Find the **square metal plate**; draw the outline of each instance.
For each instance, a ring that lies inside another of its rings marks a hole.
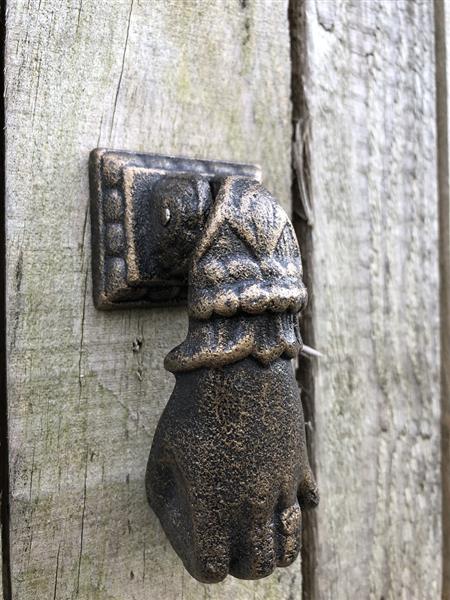
[[[152,235],[152,231],[146,231],[145,209],[152,200],[152,188],[159,179],[166,176],[181,177],[192,175],[203,177],[209,181],[218,183],[226,177],[232,175],[248,177],[260,181],[262,173],[257,165],[195,159],[103,149],[94,149],[90,156],[90,180],[92,243],[92,257],[94,301],[97,308],[104,309],[177,305],[185,303],[187,296],[187,281],[168,281],[156,273],[146,272],[139,260],[139,235]]]

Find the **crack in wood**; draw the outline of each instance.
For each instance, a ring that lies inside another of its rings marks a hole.
[[[118,100],[122,82],[123,72],[124,74],[125,62],[126,56],[129,38],[131,20],[133,8],[134,0],[131,0],[130,7],[127,24],[126,34],[124,46],[123,51],[121,67],[120,73],[116,90],[111,121],[110,138],[111,140],[112,133],[114,128],[114,124],[117,107]]]

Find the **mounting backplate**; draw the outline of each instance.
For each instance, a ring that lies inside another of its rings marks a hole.
[[[157,260],[151,260],[154,221],[149,217],[157,188],[163,178],[194,181],[206,180],[213,191],[217,189],[223,179],[230,175],[247,177],[261,181],[261,172],[258,166],[246,164],[196,159],[102,149],[94,149],[90,156],[90,183],[92,238],[92,257],[94,302],[97,308],[104,309],[177,305],[185,303],[187,296],[187,273],[179,272],[175,277],[169,276],[167,269],[161,269]]]

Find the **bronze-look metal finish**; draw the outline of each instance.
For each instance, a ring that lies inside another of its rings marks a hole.
[[[164,367],[175,374],[176,384],[156,430],[146,473],[147,496],[171,543],[192,576],[203,582],[219,582],[229,574],[240,578],[255,579],[269,575],[276,566],[289,566],[299,553],[301,534],[301,509],[317,505],[318,491],[308,462],[302,407],[291,361],[302,349],[297,315],[306,303],[307,293],[303,284],[300,253],[293,228],[282,208],[260,183],[257,167],[95,150],[91,157],[94,248],[95,301],[99,308],[184,301],[187,283],[189,327],[186,339],[166,356]]]
[[[91,151],[90,167],[93,284],[95,306],[100,309],[163,306],[186,303],[187,285],[187,259],[192,250],[192,245],[207,216],[211,203],[211,189],[227,176],[236,175],[260,179],[260,169],[252,165],[99,149]]]

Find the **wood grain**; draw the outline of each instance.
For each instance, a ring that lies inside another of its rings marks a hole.
[[[326,355],[315,366],[315,463],[322,500],[317,515],[317,535],[313,595],[305,588],[305,598],[435,599],[440,597],[441,573],[439,395],[439,324],[433,3],[427,2],[364,0],[356,2],[305,0],[302,13],[305,36],[302,77],[306,110],[301,125],[308,152],[297,155],[296,170],[308,178],[313,213],[311,219],[314,335],[318,349]]]
[[[436,76],[437,145],[438,151],[439,232],[440,299],[441,333],[441,454],[442,502],[444,509],[442,513],[443,544],[442,563],[443,567],[442,582],[442,600],[450,600],[450,510],[450,448],[450,165],[449,142],[450,134],[449,125],[449,83],[450,67],[449,63],[450,43],[450,5],[448,0],[435,0]]]
[[[174,383],[161,364],[166,353],[183,338],[187,320],[183,309],[105,313],[94,311],[91,295],[87,165],[89,151],[96,146],[260,162],[268,186],[289,209],[291,144],[289,28],[285,0],[167,1],[19,0],[8,4],[6,62],[8,364],[11,501],[11,555],[13,599],[174,600],[295,600],[302,596],[299,562],[259,582],[228,581],[214,587],[199,584],[187,576],[145,500],[143,477],[154,428]],[[314,405],[309,407],[314,430],[312,444],[322,500],[314,522],[314,554],[303,598],[343,600],[347,598],[434,600],[441,593],[441,534],[439,408],[439,323],[433,2],[400,0],[304,0],[291,23],[291,33],[304,35],[292,93],[303,149],[294,153],[296,172],[301,175],[303,206],[298,206],[312,287],[310,313],[311,341],[326,355],[314,364]]]
[[[8,350],[11,505],[11,557],[13,598],[17,600],[47,599],[144,600],[204,599],[269,600],[301,598],[299,562],[260,582],[245,582],[230,578],[225,583],[209,587],[193,581],[183,569],[145,500],[144,473],[155,425],[173,387],[173,377],[163,369],[163,356],[183,338],[187,321],[184,310],[163,310],[101,313],[94,310],[91,294],[90,246],[87,163],[89,151],[96,146],[260,162],[268,186],[288,209],[290,202],[290,163],[291,141],[289,33],[285,1],[169,1],[19,0],[8,4],[6,45],[8,301]]]

